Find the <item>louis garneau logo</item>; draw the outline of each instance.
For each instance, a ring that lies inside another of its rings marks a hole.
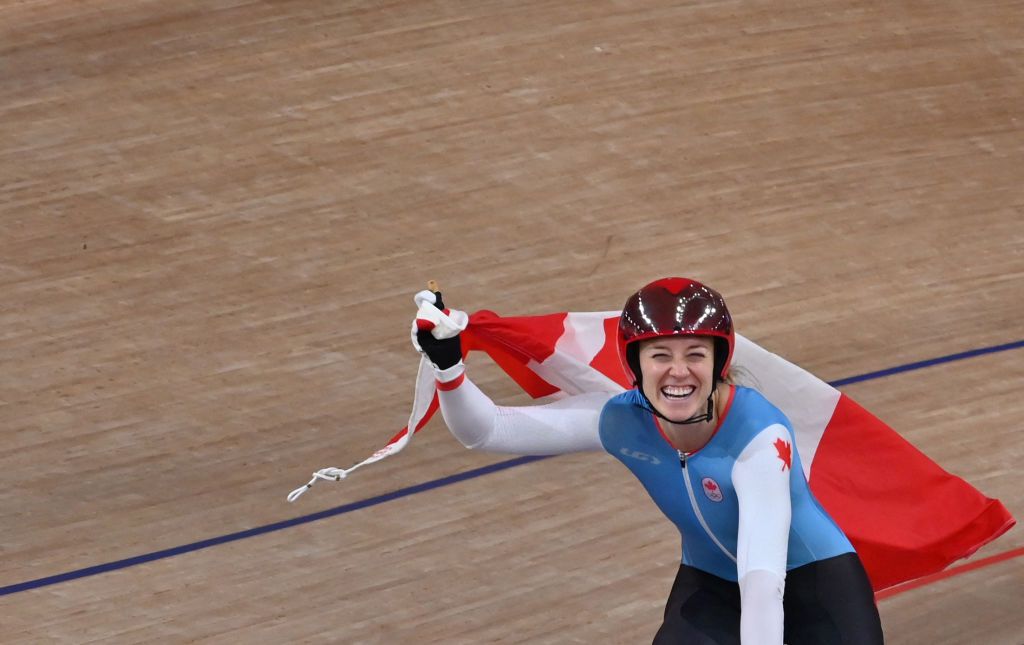
[[[619,453],[625,456],[634,459],[648,462],[654,465],[662,463],[657,457],[641,452],[628,449],[629,448],[621,448]]]

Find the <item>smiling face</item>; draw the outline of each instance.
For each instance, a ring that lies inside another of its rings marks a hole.
[[[673,420],[687,419],[704,412],[713,387],[714,343],[710,337],[690,336],[666,336],[641,341],[638,354],[642,378],[642,388],[645,395],[660,413]]]

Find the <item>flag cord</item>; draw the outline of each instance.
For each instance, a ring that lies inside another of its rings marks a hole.
[[[430,387],[429,392],[421,392],[421,384],[424,383],[425,371],[433,369],[424,355],[419,364],[413,398],[412,409],[406,431],[401,437],[375,452],[367,459],[354,465],[347,469],[332,467],[323,468],[313,473],[312,477],[308,483],[290,492],[287,497],[287,502],[294,502],[320,479],[327,481],[340,481],[348,476],[352,472],[360,467],[377,461],[400,451],[410,440],[423,414],[420,409],[421,395],[429,394],[432,398],[435,392],[434,388]],[[432,378],[428,381],[432,387],[433,382]]]

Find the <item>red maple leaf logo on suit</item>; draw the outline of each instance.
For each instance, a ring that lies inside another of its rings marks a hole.
[[[783,462],[782,471],[786,471],[787,467],[791,469],[791,456],[792,458],[791,444],[779,438],[774,442],[774,446],[777,450],[779,459]]]
[[[704,485],[708,490],[713,492],[714,491],[718,489],[718,488],[717,484],[713,481],[709,480],[706,481],[705,481]]]

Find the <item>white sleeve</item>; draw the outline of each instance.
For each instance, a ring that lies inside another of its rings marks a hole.
[[[783,599],[791,517],[790,476],[793,449],[791,436],[784,426],[776,424],[764,429],[750,442],[737,459],[732,472],[732,478],[739,502],[739,521],[737,551],[737,569],[741,595],[741,642],[745,645],[781,645],[783,641]]]
[[[604,404],[614,394],[606,393],[581,394],[544,405],[517,407],[498,407],[469,378],[465,378],[455,389],[438,391],[441,412],[452,434],[467,448],[493,452],[526,455],[549,455],[585,451],[604,450],[599,435],[599,417]]]

